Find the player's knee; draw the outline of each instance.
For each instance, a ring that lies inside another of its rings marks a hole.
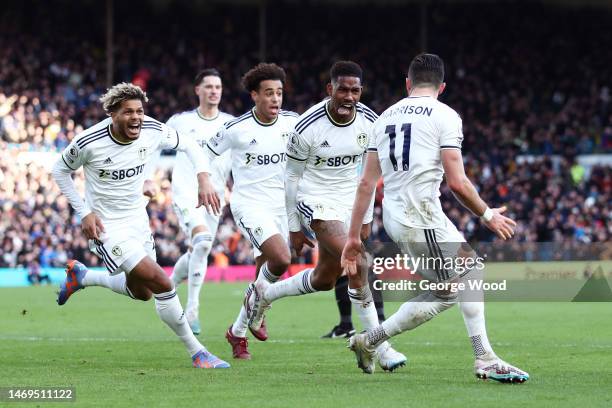
[[[192,243],[192,253],[198,255],[208,255],[212,247],[213,237],[210,233],[206,232],[197,233],[193,236]]]
[[[150,300],[152,297],[152,292],[148,291],[142,291],[134,294],[134,298],[137,300],[146,301]]]
[[[311,277],[311,283],[313,288],[318,291],[328,291],[334,289],[335,285],[336,279],[331,279],[328,277],[322,275],[315,272]]]
[[[456,291],[431,291],[430,294],[432,301],[438,303],[437,309],[437,313],[440,313],[445,310],[453,306],[457,303],[458,296]]]
[[[290,254],[280,254],[268,260],[268,268],[273,274],[279,275],[285,272],[289,267],[291,263],[291,259]]]

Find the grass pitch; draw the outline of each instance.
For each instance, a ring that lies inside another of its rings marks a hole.
[[[153,302],[134,301],[101,288],[90,288],[75,294],[63,308],[55,305],[55,287],[0,288],[0,386],[75,386],[76,402],[34,404],[1,402],[0,406],[19,406],[164,407],[280,407],[301,406],[368,407],[452,406],[487,407],[503,405],[521,407],[578,406],[612,406],[612,305],[607,303],[487,303],[488,332],[495,350],[503,358],[529,372],[532,379],[521,386],[478,381],[472,374],[472,352],[460,314],[455,307],[412,332],[393,338],[394,347],[408,356],[408,365],[391,374],[378,369],[374,375],[362,375],[344,341],[319,339],[338,319],[332,293],[325,293],[279,300],[268,314],[270,338],[265,344],[251,339],[252,361],[234,361],[223,335],[239,308],[245,284],[206,284],[202,293],[201,317],[203,332],[200,338],[211,351],[232,364],[229,370],[195,370],[180,343],[156,315]],[[387,316],[398,307],[400,303],[387,303]],[[185,285],[178,290],[182,300],[186,300]]]

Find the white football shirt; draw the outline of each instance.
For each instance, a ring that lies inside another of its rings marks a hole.
[[[311,107],[300,116],[287,146],[288,159],[304,163],[304,169],[303,174],[298,184],[297,201],[308,200],[352,208],[360,176],[360,171],[364,153],[368,146],[368,142],[373,122],[378,118],[377,114],[361,102],[357,104],[354,119],[346,124],[335,123],[328,110],[328,98]],[[298,226],[294,224],[293,231]]]
[[[168,121],[167,125],[177,130],[182,137],[193,139],[202,149],[206,149],[206,143],[218,132],[225,122],[235,119],[232,115],[221,112],[214,118],[208,119],[202,116],[197,109],[188,111],[173,115]],[[181,207],[196,206],[198,186],[196,174],[192,164],[185,153],[178,151],[176,156],[172,174],[172,188],[173,200],[178,203]],[[217,193],[222,200],[225,194],[225,186],[231,170],[231,163],[230,152],[228,151],[210,163],[211,179]]]
[[[384,195],[383,204],[391,213],[408,226],[420,228],[432,228],[445,226],[445,218],[439,198],[440,194],[439,189],[444,173],[440,153],[441,149],[461,149],[463,138],[461,118],[452,108],[432,97],[406,97],[383,112],[375,123],[369,145],[368,150],[377,151],[384,181]]]
[[[176,130],[145,115],[139,138],[129,143],[121,143],[112,136],[112,119],[108,118],[78,134],[63,152],[58,165],[62,164],[72,172],[83,165],[85,177],[85,205],[100,217],[104,225],[127,223],[136,218],[146,216],[146,202],[143,193],[143,185],[145,177],[145,165],[153,158],[157,157],[156,151],[161,149],[189,150],[190,159],[197,160],[197,172],[208,171],[208,158],[201,152],[191,153],[194,143],[185,138],[181,138]],[[75,197],[69,196],[72,205],[76,208],[83,203],[77,202]]]
[[[232,208],[243,208],[247,210],[254,207],[264,210],[283,210],[285,206],[284,185],[284,176],[287,157],[286,152],[286,144],[297,120],[298,115],[293,112],[281,110],[274,122],[266,124],[259,121],[255,115],[253,109],[243,115],[225,124],[213,139],[209,140],[207,146],[214,155],[218,156],[231,149],[232,172],[234,180],[231,202]]]

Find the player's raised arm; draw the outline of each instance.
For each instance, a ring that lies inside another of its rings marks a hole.
[[[378,154],[375,150],[371,150],[366,155],[366,159],[365,166],[356,194],[351,217],[351,224],[349,230],[348,238],[342,253],[341,262],[342,267],[350,274],[357,274],[357,258],[362,251],[362,243],[360,235],[361,230],[366,213],[370,207],[372,197],[382,172],[380,166]]]
[[[289,140],[287,146],[287,161],[285,177],[285,199],[290,236],[291,245],[295,250],[297,255],[300,255],[304,244],[312,248],[314,245],[305,235],[302,231],[297,209],[297,193],[299,180],[302,178],[308,157],[309,149],[308,145],[302,136],[296,132],[293,132]]]
[[[476,189],[465,173],[461,151],[459,148],[445,148],[441,150],[441,159],[444,169],[448,186],[460,203],[474,214],[480,217],[484,224],[500,238],[504,240],[508,239],[512,237],[516,226],[516,222],[501,214],[506,211],[506,207],[490,209],[487,205],[481,198]]]
[[[78,193],[71,175],[76,170],[84,164],[86,152],[81,150],[75,140],[73,141],[62,153],[60,158],[55,164],[52,171],[52,175],[60,190],[67,198],[70,204],[82,220],[82,229],[85,235],[89,239],[99,239],[99,233],[104,231],[104,227],[100,219],[91,209]]]

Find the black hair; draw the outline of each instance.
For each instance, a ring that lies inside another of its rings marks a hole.
[[[408,77],[411,81],[413,86],[428,85],[432,85],[437,87],[444,82],[444,63],[440,57],[434,54],[422,53],[415,57],[410,64],[408,72]]]
[[[220,72],[215,68],[207,68],[202,70],[195,76],[194,83],[195,87],[196,86],[200,85],[203,79],[208,76],[215,76],[221,78]]]
[[[333,64],[330,70],[330,78],[332,82],[337,81],[340,76],[358,77],[362,81],[363,73],[362,68],[356,63],[352,61],[338,61]]]
[[[286,75],[283,68],[273,63],[260,63],[247,72],[242,78],[242,83],[245,89],[249,92],[254,91],[258,91],[261,82],[267,80],[280,80],[284,84],[286,79]]]

